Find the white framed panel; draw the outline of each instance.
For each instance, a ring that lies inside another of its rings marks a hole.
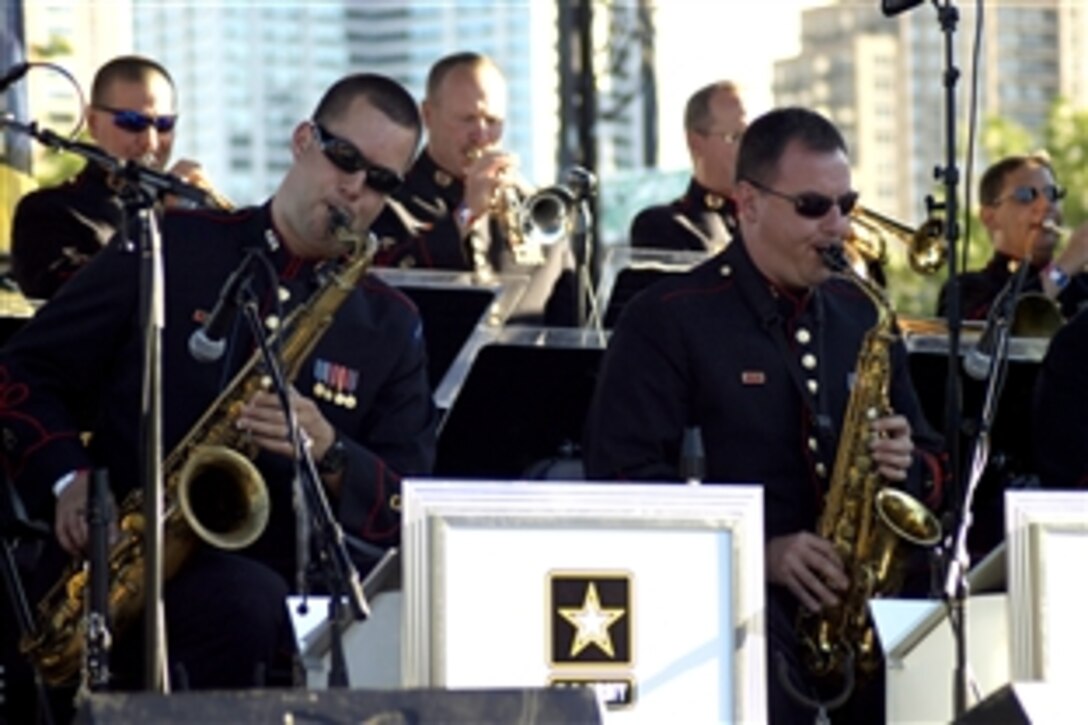
[[[1083,679],[1082,659],[1088,645],[1088,635],[1083,616],[1085,597],[1083,567],[1088,558],[1088,492],[1042,491],[1008,491],[1006,495],[1006,519],[1009,577],[1010,674],[1014,681],[1070,682]]]
[[[404,623],[402,655],[404,686],[465,688],[564,685],[585,681],[595,684],[608,702],[607,723],[662,722],[683,712],[685,722],[760,721],[766,717],[762,492],[760,487],[736,485],[627,484],[411,480],[403,483]]]

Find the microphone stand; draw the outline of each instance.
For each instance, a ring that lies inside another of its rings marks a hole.
[[[88,579],[89,580],[86,621],[86,637],[84,687],[88,692],[102,691],[108,687],[110,677],[109,656],[112,640],[109,624],[109,524],[113,517],[107,472],[103,469],[96,469],[88,488],[87,517],[89,536]]]
[[[954,673],[954,713],[957,719],[966,712],[970,682],[967,659],[965,613],[969,587],[967,577],[970,566],[970,557],[967,547],[968,532],[973,522],[973,500],[990,456],[990,435],[1006,376],[1010,330],[1015,316],[1016,304],[1030,268],[1029,260],[1025,259],[995,301],[987,328],[993,336],[994,347],[990,357],[986,387],[970,469],[968,474],[944,584],[944,593],[955,642],[956,663]]]
[[[358,573],[348,553],[342,529],[333,514],[311,451],[312,443],[299,426],[289,399],[289,388],[277,359],[263,331],[256,303],[251,299],[242,308],[261,353],[264,364],[287,420],[289,438],[295,451],[298,474],[295,478],[296,504],[301,507],[300,517],[304,528],[311,532],[312,541],[304,542],[307,549],[312,542],[329,593],[328,620],[330,624],[330,652],[331,664],[327,682],[330,688],[345,688],[350,686],[342,640],[340,607],[342,597],[347,599],[351,619],[362,621],[369,617],[370,612]],[[300,568],[300,579],[304,579],[305,572]],[[301,496],[296,492],[301,487]]]
[[[164,195],[171,194],[195,203],[208,204],[208,193],[173,176],[131,161],[123,161],[115,158],[96,145],[67,139],[47,129],[40,129],[35,122],[24,124],[4,115],[0,120],[0,127],[11,128],[26,134],[53,149],[73,152],[101,166],[118,182],[126,217],[138,218],[139,284],[140,329],[144,332],[144,372],[140,420],[140,455],[143,474],[145,558],[144,582],[145,598],[145,690],[166,694],[169,690],[165,629],[162,600],[162,551],[163,501],[161,421],[161,334],[164,327],[164,281],[162,258],[162,243],[155,206],[157,200]],[[125,222],[118,233],[125,234],[129,226]]]

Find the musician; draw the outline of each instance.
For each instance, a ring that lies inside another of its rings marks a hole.
[[[630,244],[635,247],[719,252],[728,242],[736,225],[734,203],[731,197],[737,149],[746,124],[745,108],[735,85],[728,80],[704,86],[691,96],[685,108],[684,122],[687,144],[692,161],[692,176],[685,194],[669,204],[649,207],[639,212],[632,222],[630,233]]]
[[[421,107],[428,143],[408,174],[403,187],[395,197],[404,212],[387,209],[375,226],[384,246],[376,261],[377,265],[471,271],[484,281],[501,272],[530,274],[530,285],[511,321],[563,325],[578,324],[573,256],[567,239],[544,248],[531,243],[518,244],[510,235],[509,220],[497,211],[507,195],[514,195],[513,209],[528,193],[518,182],[515,159],[500,147],[506,116],[506,83],[503,75],[491,58],[472,52],[459,52],[438,60],[430,70]]]
[[[23,197],[15,210],[12,229],[12,274],[26,297],[47,299],[105,245],[121,224],[123,209],[117,188],[111,184],[106,172],[97,164],[87,164],[76,176],[56,187],[38,190]],[[137,56],[120,56],[109,61],[98,70],[93,80],[90,105],[86,108],[87,127],[93,140],[103,151],[120,160],[135,161],[160,171],[166,168],[170,158],[178,119],[174,84],[166,69],[153,59]],[[202,168],[195,161],[183,159],[171,166],[170,172],[195,185],[210,186]]]
[[[831,277],[820,251],[840,244],[849,227],[847,215],[857,201],[844,142],[838,130],[822,116],[801,108],[784,108],[755,119],[740,142],[734,191],[739,233],[723,252],[687,273],[658,282],[629,304],[610,341],[586,423],[585,466],[590,478],[677,482],[684,429],[700,428],[706,452],[705,481],[719,483],[761,483],[764,487],[768,611],[770,720],[775,723],[810,722],[814,713],[788,697],[774,672],[778,653],[787,659],[794,683],[802,683],[793,623],[799,607],[815,610],[836,603],[847,584],[847,574],[833,545],[813,532],[827,492],[862,338],[876,322],[875,308],[852,283]],[[892,347],[891,411],[871,424],[874,434],[867,446],[882,476],[935,503],[940,492],[939,440],[926,424],[910,382],[902,344]],[[884,714],[878,688],[856,694],[857,722],[876,722]],[[837,721],[850,721],[850,710],[831,713]]]
[[[1081,311],[1055,334],[1048,347],[1036,384],[1031,430],[1035,469],[1044,488],[1088,488],[1088,405],[1088,376],[1085,364],[1088,353],[1088,311]],[[1082,226],[1077,234],[1088,234],[1088,226]]]
[[[338,80],[290,136],[292,162],[274,196],[262,206],[229,213],[201,210],[171,210],[164,215],[165,325],[162,342],[163,450],[172,451],[251,355],[255,344],[240,314],[226,336],[226,351],[217,362],[198,363],[187,347],[228,279],[250,250],[258,255],[248,282],[268,325],[306,306],[322,271],[348,251],[332,232],[334,218],[343,218],[355,233],[365,233],[413,158],[422,132],[418,109],[405,88],[383,76],[361,73]],[[139,413],[143,347],[137,319],[140,256],[117,236],[11,340],[0,358],[0,381],[5,392],[0,410],[4,463],[30,510],[53,519],[57,541],[67,554],[79,555],[88,537],[84,516],[88,471],[105,468],[118,502],[141,481]],[[334,513],[347,534],[376,552],[398,542],[400,476],[429,473],[434,457],[435,425],[418,313],[405,297],[373,277],[363,277],[337,312],[326,334],[303,362],[289,396]],[[193,688],[253,687],[258,668],[272,676],[293,647],[284,598],[294,580],[295,539],[291,487],[295,472],[284,416],[273,393],[257,392],[227,424],[260,447],[256,461],[272,498],[269,525],[254,545],[236,554],[202,546],[164,586],[170,665]],[[123,632],[114,655],[117,686],[133,685],[139,638]],[[84,447],[79,431],[92,432]]]
[[[986,319],[993,302],[1009,282],[1020,263],[1026,259],[1031,268],[1022,291],[1041,293],[1057,302],[1066,318],[1072,316],[1088,298],[1088,276],[1083,271],[1088,261],[1088,235],[1070,240],[1060,254],[1056,254],[1059,240],[1056,228],[1062,221],[1061,201],[1067,192],[1059,185],[1049,159],[1039,154],[1007,156],[985,170],[979,185],[980,219],[990,238],[994,252],[984,269],[962,274],[959,278],[962,319]],[[947,281],[939,295],[937,315],[947,317]]]

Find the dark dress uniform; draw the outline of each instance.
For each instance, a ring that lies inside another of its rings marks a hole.
[[[1088,358],[1088,311],[1082,311],[1059,330],[1050,343],[1037,380],[1031,432],[1035,467],[1042,485],[1048,488],[1088,488],[1088,376],[1085,371],[1085,362]]]
[[[681,445],[685,428],[698,426],[705,445],[705,482],[758,482],[764,486],[766,539],[814,530],[831,474],[855,364],[864,335],[876,320],[872,304],[854,285],[834,279],[801,296],[775,290],[754,265],[739,235],[722,253],[689,272],[660,281],[630,303],[611,338],[586,424],[585,463],[589,478],[678,482]],[[926,423],[908,375],[905,350],[898,342],[892,349],[893,374],[889,389],[893,409],[910,420],[918,450],[905,488],[936,505],[940,489],[939,438]],[[768,584],[771,722],[811,721],[812,713],[795,707],[781,689],[773,670],[774,652],[782,652],[797,670],[793,624],[798,603],[784,587]]]
[[[634,247],[719,252],[735,234],[736,224],[735,216],[736,210],[733,201],[707,189],[692,178],[684,195],[669,204],[649,207],[639,212],[633,220],[630,231],[630,244]]]
[[[981,320],[986,318],[994,301],[1009,282],[1016,270],[1019,262],[1006,254],[996,251],[985,267],[977,271],[963,273],[959,278],[961,306],[961,318],[969,320]],[[1057,298],[1062,314],[1067,318],[1072,317],[1088,299],[1088,274],[1081,273],[1071,277],[1070,282],[1059,294]],[[1025,280],[1022,292],[1042,292],[1042,285],[1039,275],[1040,270],[1033,268]],[[941,287],[937,308],[937,316],[947,317],[948,298],[948,282]]]
[[[545,246],[526,244],[516,247],[509,242],[492,214],[488,214],[488,224],[476,224],[466,239],[462,239],[455,214],[464,197],[464,182],[443,169],[424,151],[407,174],[404,184],[394,197],[408,214],[400,214],[388,205],[373,227],[382,247],[374,262],[380,266],[445,269],[476,272],[482,276],[510,273],[530,275],[529,286],[509,322],[566,326],[579,325],[575,262],[568,239]]]
[[[139,421],[143,359],[139,315],[138,254],[118,237],[75,277],[8,344],[0,357],[0,427],[5,465],[29,509],[52,521],[53,483],[72,470],[106,468],[118,502],[139,483]],[[381,548],[396,544],[399,537],[399,495],[401,475],[428,474],[434,461],[436,413],[431,400],[418,312],[404,296],[375,278],[365,277],[347,298],[295,380],[298,391],[313,398],[342,441],[346,457],[341,490],[329,503],[346,533]],[[262,304],[262,320],[281,300],[283,316],[307,300],[316,287],[320,267],[291,255],[279,240],[267,205],[230,214],[201,211],[168,212],[163,221],[166,326],[162,342],[162,450],[171,451],[250,357],[255,347],[241,314],[235,320],[224,356],[216,363],[197,363],[188,350],[188,339],[217,300],[224,283],[250,248],[256,248],[270,265],[253,264],[252,288]],[[291,494],[295,465],[285,458],[261,452],[256,460],[272,498],[269,524],[257,543],[236,555],[203,547],[164,588],[172,663],[185,663],[192,687],[241,687],[253,684],[254,665],[267,662],[269,643],[280,637],[287,620],[282,598],[294,578],[294,517]],[[92,432],[89,447],[81,445],[80,431]]]
[[[49,299],[57,289],[106,245],[122,223],[123,207],[118,195],[109,185],[106,171],[97,164],[89,163],[78,175],[58,186],[34,191],[22,198],[16,208],[12,224],[12,274],[24,295],[31,298]]]

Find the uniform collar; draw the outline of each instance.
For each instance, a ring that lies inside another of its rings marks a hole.
[[[789,291],[779,289],[758,270],[747,250],[747,243],[738,231],[733,241],[721,255],[722,259],[731,265],[736,275],[737,284],[747,304],[760,321],[767,327],[780,323],[784,319],[797,317],[812,304],[818,293],[818,289],[814,288],[802,291]]]
[[[695,210],[714,212],[731,216],[735,215],[735,206],[732,199],[712,191],[699,183],[696,179],[692,177],[684,197],[685,203]]]
[[[438,165],[429,153],[429,149],[424,149],[409,172],[408,177],[408,185],[413,189],[428,190],[444,199],[448,203],[454,206],[460,202],[464,193],[464,187],[463,180],[451,172]]]

